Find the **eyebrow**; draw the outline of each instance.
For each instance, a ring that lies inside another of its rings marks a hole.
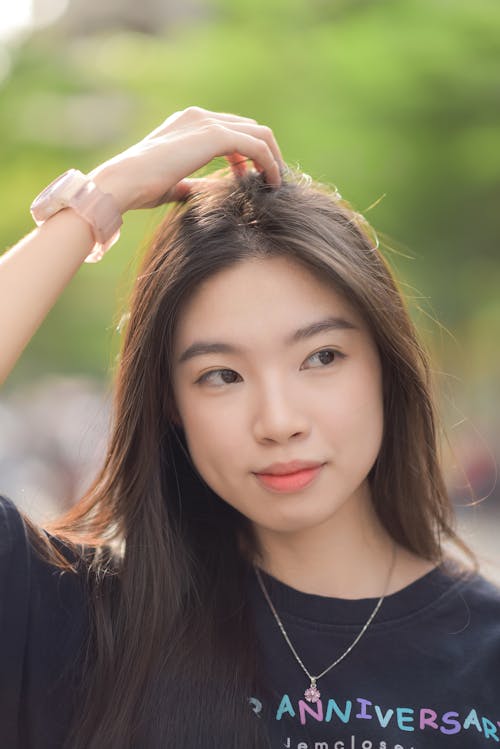
[[[326,318],[312,323],[304,327],[298,329],[285,339],[285,345],[289,346],[300,341],[311,337],[323,332],[334,330],[359,330],[358,326],[346,319],[341,317],[330,316]],[[184,363],[198,356],[217,353],[236,354],[240,354],[244,353],[244,348],[225,342],[215,341],[197,341],[190,345],[180,356],[178,360],[178,364]]]

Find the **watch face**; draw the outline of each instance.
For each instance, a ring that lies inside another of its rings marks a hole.
[[[35,198],[30,207],[31,212],[35,221],[43,221],[66,204],[63,200],[59,201],[57,196],[60,195],[67,197],[68,188],[71,188],[71,183],[77,181],[75,187],[79,187],[79,179],[80,171],[71,168],[55,179]]]
[[[42,202],[50,196],[52,192],[56,185],[63,184],[67,181],[70,174],[75,170],[69,170],[64,173],[56,178],[37,196],[33,202],[34,205]]]

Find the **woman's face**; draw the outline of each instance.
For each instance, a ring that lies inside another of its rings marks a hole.
[[[367,475],[375,461],[382,441],[383,425],[381,368],[377,349],[362,319],[334,289],[316,279],[311,273],[287,257],[246,260],[208,279],[185,304],[174,335],[174,396],[193,464],[214,492],[252,521],[255,527],[274,532],[295,532],[330,520],[344,506],[367,491]],[[313,461],[323,464],[313,481],[303,488],[281,492],[263,485],[256,474],[273,463],[296,460]],[[314,331],[305,329],[330,317],[341,321]]]

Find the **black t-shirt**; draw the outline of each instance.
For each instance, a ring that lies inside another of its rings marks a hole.
[[[268,724],[274,749],[473,749],[500,744],[500,590],[479,575],[459,576],[450,562],[438,567],[400,591],[386,597],[373,622],[354,649],[316,683],[321,695],[317,702],[308,702],[303,695],[310,682],[284,639],[255,576],[249,588],[267,689],[266,694],[249,695],[249,709]],[[42,561],[29,544],[22,518],[12,501],[0,497],[0,748],[4,749],[54,749],[61,747],[75,709],[80,660],[90,621],[82,578],[61,571]],[[347,649],[372,611],[377,599],[344,600],[303,593],[262,572],[264,583],[294,647],[310,674],[319,674]]]
[[[269,723],[273,748],[307,749],[473,749],[493,746],[500,742],[500,590],[480,575],[460,573],[457,563],[449,560],[403,589],[386,597],[366,632],[348,655],[316,682],[321,696],[317,702],[309,702],[303,694],[311,682],[290,649],[273,615],[255,576],[252,582],[251,594],[260,644],[268,678],[269,695],[265,701],[258,695],[253,695],[251,701],[254,712]],[[377,598],[351,600],[339,599],[304,593],[261,571],[264,584],[291,643],[310,674],[319,675],[345,651],[357,636],[377,603]]]
[[[23,520],[16,507],[10,500],[0,498],[0,749],[61,749],[74,711],[78,707],[76,686],[81,670],[81,659],[88,629],[88,612],[82,577],[62,571],[43,561],[33,549],[29,542]],[[55,539],[61,551],[73,562],[75,558],[64,544]]]

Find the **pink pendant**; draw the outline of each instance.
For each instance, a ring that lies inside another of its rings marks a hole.
[[[316,680],[311,678],[311,683],[310,687],[305,690],[304,695],[307,701],[315,703],[320,699],[320,693],[316,686]]]

